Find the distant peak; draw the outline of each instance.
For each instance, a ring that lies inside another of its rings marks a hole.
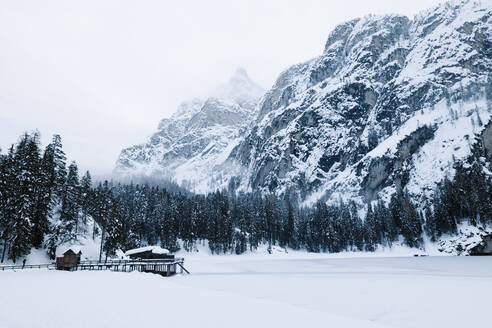
[[[245,68],[240,67],[235,70],[234,73],[227,83],[224,83],[218,86],[213,94],[214,97],[221,99],[227,99],[236,101],[241,103],[245,101],[248,101],[252,103],[257,101],[263,94],[264,92],[263,88],[251,80]]]
[[[245,68],[240,67],[238,68],[237,68],[233,75],[233,78],[236,78],[249,79],[249,77]]]

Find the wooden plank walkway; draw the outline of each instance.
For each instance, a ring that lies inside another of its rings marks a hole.
[[[116,272],[129,272],[133,271],[154,273],[166,276],[170,276],[179,273],[187,272],[187,274],[191,273],[183,267],[184,259],[182,258],[176,258],[174,259],[135,260],[111,260],[103,262],[95,261],[82,261],[75,265],[67,265],[51,263],[50,264],[10,265],[0,265],[0,271],[39,268],[39,269],[44,268],[71,271],[95,271],[108,270]]]
[[[117,272],[129,272],[133,271],[155,273],[165,276],[169,276],[178,273],[178,268],[181,273],[184,271],[189,274],[189,272],[183,267],[184,259],[182,258],[178,258],[174,259],[163,259],[141,260],[112,260],[103,262],[93,261],[82,261],[77,265],[58,267],[59,270],[79,271],[90,270],[88,271],[99,270],[109,270]]]

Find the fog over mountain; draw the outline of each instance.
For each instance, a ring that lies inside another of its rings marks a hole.
[[[162,121],[158,131],[147,144],[124,149],[115,170],[126,174],[166,176],[179,183],[186,182],[191,190],[204,193],[231,186],[238,191],[258,191],[280,195],[293,192],[303,201],[311,203],[321,199],[334,202],[354,200],[364,203],[377,199],[388,199],[396,192],[406,192],[419,201],[430,198],[437,182],[453,175],[455,163],[466,160],[479,137],[488,148],[492,143],[489,123],[492,105],[492,68],[491,47],[492,6],[489,1],[454,0],[419,13],[412,19],[402,15],[370,15],[340,24],[329,34],[322,54],[314,59],[292,66],[280,74],[272,88],[259,101],[260,89],[255,87],[243,71],[238,71],[226,88],[235,97],[241,89],[247,105],[212,98],[183,104],[171,119]]]
[[[228,79],[238,67],[246,68],[251,78],[264,88],[270,88],[280,72],[294,63],[307,60],[318,55],[328,34],[338,23],[368,14],[400,13],[411,16],[420,10],[443,1],[437,0],[419,0],[408,2],[388,0],[366,1],[355,0],[335,1],[314,0],[230,1],[220,0],[200,1],[196,0],[175,2],[152,0],[139,1],[117,0],[75,2],[58,0],[38,1],[32,0],[0,1],[0,147],[5,151],[25,130],[40,129],[43,144],[47,144],[54,133],[62,134],[64,147],[73,159],[79,163],[81,170],[90,169],[94,176],[109,176],[122,148],[144,142],[153,132],[158,121],[165,117],[170,117],[180,103],[188,99],[209,96],[217,84]]]
[[[251,80],[243,68],[239,68],[227,82],[218,86],[209,97],[202,99],[196,98],[179,105],[177,111],[169,118],[165,118],[160,121],[157,132],[153,134],[146,143],[124,149],[119,156],[114,173],[114,177],[120,180],[136,180],[147,177],[164,178],[189,186],[193,191],[207,192],[216,186],[214,175],[223,169],[220,165],[224,163],[231,151],[242,139],[249,126],[257,115],[257,105],[264,91],[261,87]]]

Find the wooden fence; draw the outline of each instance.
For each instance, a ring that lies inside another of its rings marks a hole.
[[[30,264],[22,265],[24,264],[16,265],[0,265],[0,269],[1,271],[10,270],[32,269],[38,268],[39,269],[45,268],[50,269],[55,269],[55,265],[54,263],[50,263],[48,264]]]

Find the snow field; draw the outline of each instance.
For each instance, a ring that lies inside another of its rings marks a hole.
[[[0,272],[0,327],[133,327],[137,326],[228,327],[457,327],[488,326],[489,295],[492,290],[492,260],[488,257],[396,257],[334,258],[323,255],[277,254],[278,255],[224,256],[192,255],[187,257],[185,264],[192,274],[164,278],[157,275],[140,273],[86,272],[65,272],[41,270],[29,270],[14,272]]]

